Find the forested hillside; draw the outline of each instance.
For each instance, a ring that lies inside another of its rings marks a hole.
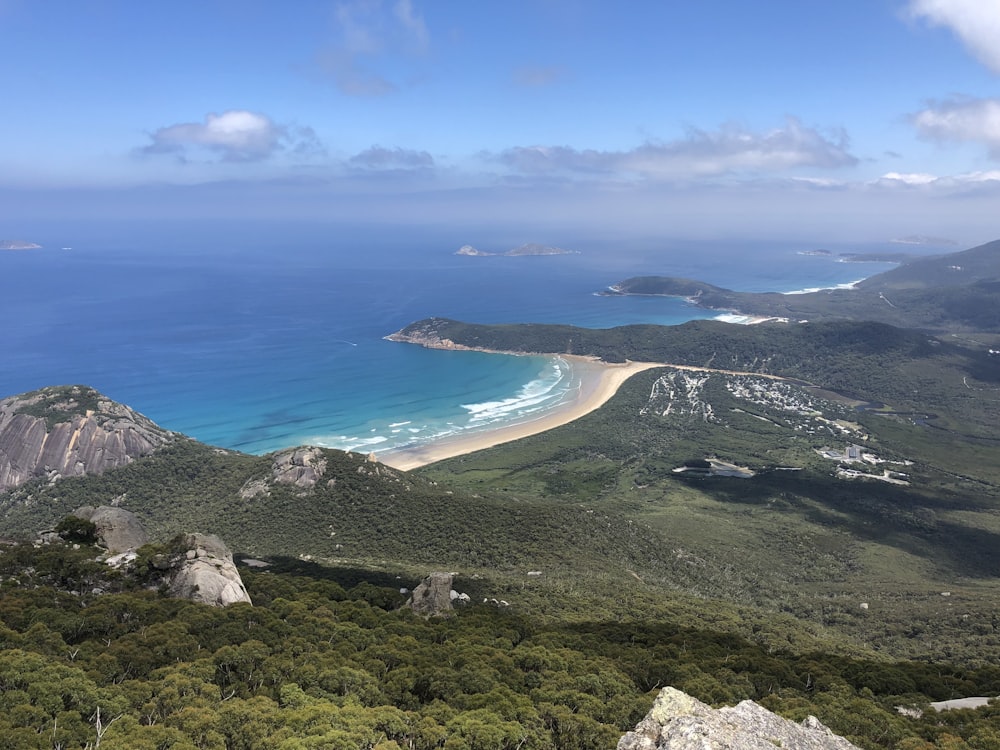
[[[606,406],[560,429],[406,473],[362,455],[314,448],[249,457],[176,436],[152,453],[93,477],[42,476],[0,494],[5,536],[30,540],[81,505],[115,504],[135,512],[157,542],[191,530],[220,534],[238,554],[270,565],[241,571],[254,604],[214,610],[142,589],[143,577],[110,571],[87,546],[6,544],[0,564],[0,735],[13,747],[212,748],[608,748],[649,709],[656,688],[670,684],[716,705],[751,698],[793,719],[811,714],[864,747],[997,748],[1000,719],[995,709],[900,715],[895,706],[924,707],[929,700],[1000,693],[1000,526],[996,521],[1000,498],[1000,375],[996,356],[975,344],[874,324],[733,327],[707,320],[673,328],[637,326],[598,332],[562,326],[479,326],[434,319],[409,327],[401,338],[428,345],[575,354],[676,363],[635,375]],[[424,621],[402,607],[408,589],[430,570],[450,570],[473,604],[447,619]],[[155,559],[156,546],[139,551],[139,567]]]
[[[0,735],[4,748],[100,747],[120,750],[270,748],[490,749],[547,748],[586,750],[608,748],[647,711],[658,686],[672,684],[712,703],[751,698],[796,720],[813,713],[837,732],[868,748],[994,748],[1000,736],[1000,713],[993,709],[939,714],[925,709],[927,700],[1000,691],[1000,671],[995,666],[966,670],[935,664],[883,661],[816,652],[810,639],[781,649],[717,630],[693,627],[653,599],[635,602],[634,616],[615,621],[531,615],[490,605],[473,605],[448,619],[424,620],[397,606],[402,600],[395,587],[358,583],[347,589],[337,581],[338,570],[298,564],[271,572],[243,571],[256,604],[217,609],[137,591],[90,593],[95,585],[116,586],[99,574],[88,550],[59,546],[6,548],[0,556],[3,595],[0,599]],[[921,719],[897,713],[896,704],[926,710]],[[357,579],[345,571],[345,584]]]

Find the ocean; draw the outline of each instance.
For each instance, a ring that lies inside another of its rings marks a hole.
[[[595,293],[626,277],[649,274],[689,277],[737,290],[785,292],[842,285],[893,267],[891,263],[838,263],[838,253],[921,251],[887,243],[841,246],[797,242],[716,242],[651,239],[614,242],[584,238],[520,236],[505,230],[475,236],[452,229],[204,222],[182,224],[95,224],[42,227],[27,239],[44,245],[39,251],[0,252],[0,397],[55,384],[87,384],[139,411],[165,427],[217,446],[258,454],[304,443],[381,454],[445,437],[529,419],[569,398],[576,386],[571,364],[561,359],[428,350],[382,338],[413,321],[434,315],[481,323],[554,322],[601,328],[632,323],[675,324],[712,316],[678,299],[599,296]],[[518,257],[466,257],[453,254],[463,244],[502,252],[529,240],[580,251],[574,255]],[[801,255],[822,247],[832,255]]]

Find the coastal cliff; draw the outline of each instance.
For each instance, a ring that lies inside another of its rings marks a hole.
[[[84,386],[64,386],[46,388],[0,400],[0,492],[16,487],[32,479],[45,476],[53,480],[63,477],[96,474],[125,465],[136,458],[150,454],[173,439],[174,435],[128,407],[108,399],[95,390]]]
[[[452,339],[441,335],[440,330],[455,322],[441,318],[429,318],[409,325],[397,332],[387,335],[384,339],[395,342],[416,344],[432,349],[475,351],[478,347],[458,343]]]

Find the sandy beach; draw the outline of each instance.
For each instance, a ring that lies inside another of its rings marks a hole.
[[[608,401],[625,381],[638,372],[663,365],[656,363],[629,362],[621,364],[608,364],[591,358],[569,355],[559,355],[564,359],[572,362],[574,377],[578,377],[580,385],[575,398],[535,419],[489,430],[473,431],[466,435],[451,437],[422,446],[392,452],[377,456],[378,460],[387,465],[402,470],[409,470],[445,459],[469,453],[546,431],[573,421],[595,410]]]

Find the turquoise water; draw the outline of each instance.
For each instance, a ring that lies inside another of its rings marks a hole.
[[[132,406],[164,426],[209,443],[255,453],[306,443],[380,453],[458,433],[527,419],[557,405],[576,388],[569,363],[559,359],[426,350],[382,338],[413,321],[434,315],[478,322],[558,322],[598,328],[640,322],[675,324],[709,315],[678,299],[598,296],[594,293],[626,277],[645,274],[684,276],[746,291],[789,291],[842,284],[885,270],[891,265],[840,263],[833,257],[799,255],[817,244],[726,244],[649,241],[609,244],[580,238],[552,243],[581,250],[578,256],[474,258],[453,255],[466,241],[488,250],[506,249],[536,237],[508,238],[497,232],[492,243],[447,230],[270,225],[232,226],[216,223],[178,226],[121,225],[44,227],[29,238],[46,246],[40,251],[0,254],[0,397],[53,384],[84,383]],[[894,246],[867,245],[828,249],[834,252],[870,252]]]

